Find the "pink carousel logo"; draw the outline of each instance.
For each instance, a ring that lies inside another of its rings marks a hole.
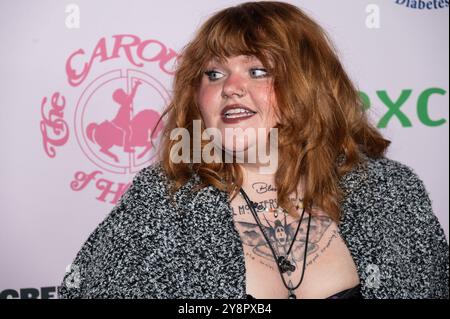
[[[89,185],[93,185],[99,192],[98,200],[115,204],[128,187],[129,183],[116,182],[103,176],[105,172],[122,175],[133,173],[150,164],[156,153],[156,147],[159,143],[163,122],[159,120],[163,109],[169,102],[170,96],[163,84],[151,74],[156,73],[163,76],[172,76],[173,72],[169,71],[167,65],[177,57],[175,51],[167,48],[157,40],[142,40],[133,35],[115,35],[109,51],[105,37],[99,40],[91,55],[87,57],[83,49],[73,52],[66,61],[66,76],[71,87],[77,87],[86,82],[92,68],[96,68],[97,76],[84,86],[81,92],[77,93],[73,103],[73,108],[67,111],[66,107],[67,99],[58,92],[53,93],[49,104],[47,97],[43,98],[41,105],[41,121],[40,126],[45,153],[51,158],[56,158],[57,148],[65,145],[69,142],[70,123],[73,123],[73,139],[86,160],[89,160],[96,169],[89,172],[81,170],[76,171],[70,186],[73,191],[83,190]],[[124,57],[132,67],[122,68]],[[147,72],[140,70],[145,65]]]
[[[121,88],[116,89],[112,95],[114,100],[120,107],[117,113],[112,120],[105,120],[100,124],[93,122],[88,125],[85,132],[91,142],[97,144],[100,148],[100,152],[105,154],[116,162],[119,162],[118,156],[109,150],[114,146],[123,146],[123,152],[131,153],[135,151],[133,147],[140,146],[145,146],[144,151],[138,155],[138,159],[143,157],[152,147],[151,138],[156,138],[161,128],[161,124],[152,131],[152,127],[155,127],[160,114],[150,109],[146,109],[133,116],[133,102],[137,89],[142,84],[141,80],[137,80],[133,86],[130,94],[128,94]]]

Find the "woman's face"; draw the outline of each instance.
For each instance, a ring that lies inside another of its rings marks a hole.
[[[222,135],[222,146],[228,151],[241,152],[257,146],[258,141],[258,128],[265,129],[264,140],[258,142],[267,144],[267,137],[269,130],[277,124],[277,120],[275,112],[276,104],[272,77],[256,57],[241,55],[229,58],[223,63],[213,60],[209,61],[202,78],[197,98],[204,124],[206,128],[217,128]],[[244,130],[248,129],[253,130],[256,134],[236,134],[236,142],[230,141],[225,136],[227,128]]]

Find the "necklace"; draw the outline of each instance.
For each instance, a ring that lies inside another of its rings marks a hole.
[[[252,202],[254,206],[254,208],[266,212],[274,213],[274,217],[278,217],[279,214],[284,213],[284,216],[288,215],[287,214],[286,210],[280,207],[274,208],[276,209],[270,208],[272,209],[267,208],[267,207],[263,209],[262,207],[256,204],[257,203]],[[296,210],[301,209],[303,209],[303,204],[302,200],[299,199],[298,202],[299,203],[295,206]]]
[[[287,288],[288,292],[288,299],[296,299],[297,297],[294,292],[301,284],[303,280],[305,271],[307,252],[308,243],[310,227],[311,219],[311,213],[308,217],[308,222],[304,252],[303,266],[301,276],[298,284],[294,287],[290,287],[286,282],[284,278],[283,273],[289,271],[293,272],[296,268],[287,258],[290,253],[294,243],[304,216],[305,208],[301,204],[302,212],[296,231],[289,248],[285,256],[277,256],[274,249],[271,244],[264,231],[260,221],[255,210],[258,205],[257,203],[251,201],[245,191],[241,187],[240,192],[247,204],[268,245],[272,253],[281,277],[283,284]],[[277,218],[279,210],[277,208],[275,217]]]

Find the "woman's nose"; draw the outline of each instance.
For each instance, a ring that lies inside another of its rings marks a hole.
[[[240,97],[244,96],[246,93],[246,89],[247,85],[245,79],[244,79],[240,76],[236,74],[231,74],[226,80],[224,83],[222,92],[222,96],[225,97],[231,97],[232,95],[236,95]]]

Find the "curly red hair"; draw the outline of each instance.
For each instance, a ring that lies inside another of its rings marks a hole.
[[[184,47],[177,61],[172,100],[162,117],[167,116],[160,146],[160,157],[163,167],[173,184],[172,191],[177,191],[196,171],[201,178],[202,183],[199,187],[211,185],[228,192],[233,199],[243,182],[241,169],[237,163],[184,163],[174,164],[170,159],[171,147],[178,142],[170,139],[170,132],[176,128],[187,128],[192,138],[193,120],[202,120],[196,98],[202,75],[209,60],[213,58],[222,59],[239,55],[256,56],[270,72],[273,78],[273,87],[277,101],[280,122],[278,128],[279,157],[280,161],[275,177],[278,205],[286,208],[295,215],[289,195],[297,192],[298,182],[304,181],[303,203],[308,211],[314,206],[319,207],[335,221],[340,219],[340,202],[344,196],[339,183],[340,178],[361,161],[361,152],[370,157],[382,157],[390,144],[369,121],[359,94],[339,60],[334,47],[324,30],[301,10],[294,5],[280,2],[264,1],[245,3],[217,12],[202,25],[191,42]]]

